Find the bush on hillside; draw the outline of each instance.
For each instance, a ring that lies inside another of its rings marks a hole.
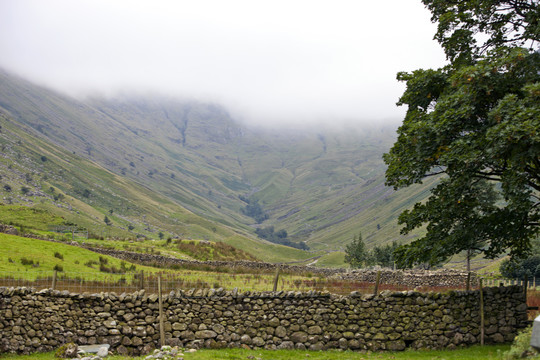
[[[61,265],[57,264],[53,267],[53,270],[60,272],[63,272],[63,267]]]

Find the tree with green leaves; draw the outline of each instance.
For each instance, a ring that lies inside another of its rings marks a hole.
[[[402,125],[398,130],[398,139],[384,159],[387,165],[386,183],[396,189],[420,183],[428,177],[438,176],[440,180],[425,203],[419,203],[398,218],[404,234],[426,225],[426,235],[396,250],[396,256],[400,265],[410,266],[422,262],[434,264],[462,251],[482,252],[488,257],[495,257],[507,252],[514,256],[522,256],[529,251],[531,239],[538,235],[540,219],[540,53],[535,49],[540,39],[540,9],[536,1],[521,1],[423,0],[438,26],[435,38],[444,48],[449,64],[441,69],[416,70],[410,73],[398,73],[398,80],[406,82],[406,88],[397,105],[407,105],[407,112]]]
[[[372,255],[370,256],[371,260],[370,263],[383,267],[394,268],[394,251],[400,246],[394,241],[390,244],[378,246],[375,246],[370,253]]]
[[[540,255],[532,255],[528,257],[523,259],[511,259],[513,260],[506,259],[501,263],[500,268],[501,275],[507,278],[511,279],[515,279],[522,280],[526,277],[532,280],[536,277],[540,277]]]
[[[346,246],[345,251],[345,262],[349,264],[353,268],[360,268],[369,264],[370,260],[370,255],[366,248],[365,244],[360,233],[358,237],[354,236],[352,242]]]

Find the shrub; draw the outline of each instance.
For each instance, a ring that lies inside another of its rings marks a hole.
[[[20,259],[22,265],[33,265],[34,263],[35,262],[31,259],[28,259],[24,257],[22,257],[21,260]]]
[[[63,272],[63,267],[61,265],[57,264],[53,267],[53,270],[60,272]]]
[[[100,263],[100,271],[102,272],[115,274],[119,274],[123,272],[122,270],[115,267],[114,265],[109,267],[102,263],[101,265]]]
[[[513,343],[510,349],[503,354],[503,359],[508,360],[525,358],[537,354],[530,345],[530,343],[532,332],[532,326],[525,329],[515,338]]]
[[[92,260],[88,260],[90,261],[87,261],[84,265],[88,267],[93,268],[93,265],[97,265],[99,263],[97,262]]]
[[[55,252],[54,257],[55,257],[61,260],[64,260],[64,258],[62,254],[58,252]]]
[[[120,264],[121,272],[124,273],[130,271],[136,271],[136,267],[135,264],[131,264],[130,266],[126,266],[126,263],[123,261],[122,260]]]

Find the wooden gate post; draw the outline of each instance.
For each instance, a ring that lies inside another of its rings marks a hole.
[[[55,290],[57,281],[57,270],[54,270],[52,282],[52,290]]]
[[[479,279],[479,283],[480,301],[480,342],[483,347],[484,343],[484,334],[485,328],[484,309],[484,305],[483,288],[482,279]]]
[[[378,271],[376,277],[376,279],[374,291],[374,295],[377,296],[379,291],[379,287],[381,274],[381,271]]]
[[[274,281],[273,288],[273,292],[276,292],[277,290],[279,277],[280,275],[280,269],[281,265],[279,264],[278,263],[276,270]]]
[[[161,347],[162,346],[166,346],[165,341],[164,322],[163,306],[162,299],[162,292],[161,279],[161,275],[158,275],[158,286],[159,316],[160,336]]]

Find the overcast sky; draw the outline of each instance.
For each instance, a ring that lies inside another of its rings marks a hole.
[[[402,119],[405,109],[394,106],[405,86],[395,80],[397,71],[439,67],[444,64],[444,53],[433,39],[435,25],[430,22],[430,14],[418,0],[326,0],[266,0],[177,0],[116,1],[104,0],[0,0],[0,67],[37,82],[77,96],[100,93],[112,95],[118,92],[146,91],[218,102],[229,108],[233,114],[251,121],[271,123],[320,121],[329,122],[346,120],[378,122],[390,119]]]

